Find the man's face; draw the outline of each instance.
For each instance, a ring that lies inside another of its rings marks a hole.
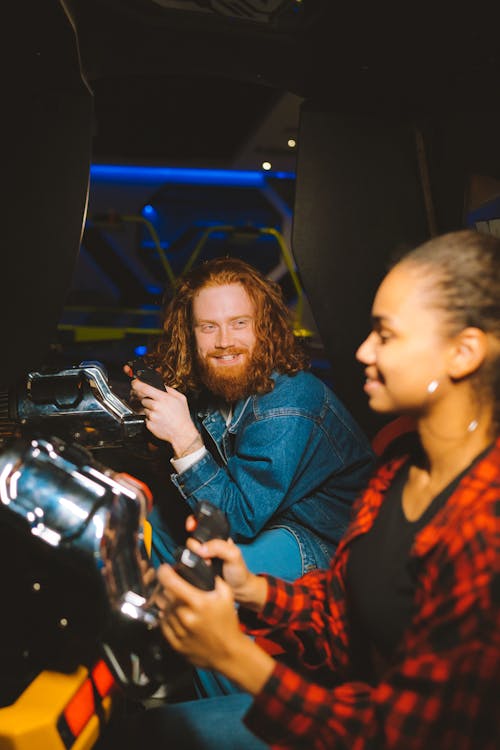
[[[193,299],[193,318],[196,349],[203,382],[213,392],[231,402],[244,396],[247,387],[253,354],[257,343],[255,331],[255,305],[241,284],[235,283],[217,286],[208,286],[201,289]]]

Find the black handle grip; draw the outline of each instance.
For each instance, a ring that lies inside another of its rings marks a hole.
[[[196,527],[192,534],[195,539],[202,543],[214,538],[227,539],[229,536],[230,530],[227,518],[224,512],[206,500],[202,500],[198,504],[195,511]]]
[[[191,551],[187,548],[180,548],[175,555],[176,561],[174,568],[180,576],[193,585],[205,591],[209,591],[215,589],[215,572],[212,566],[208,564],[205,560]]]
[[[147,366],[143,358],[139,357],[129,362],[128,363],[135,377],[148,384],[160,390],[165,390],[165,385],[161,376],[156,370]]]
[[[174,568],[185,580],[203,590],[213,590],[215,586],[215,577],[222,574],[222,561],[214,558],[210,565],[202,558],[186,548],[180,548],[175,555],[177,561]],[[227,539],[230,533],[229,523],[225,514],[219,508],[204,500],[198,503],[194,514],[197,524],[192,536],[202,543],[214,538]]]

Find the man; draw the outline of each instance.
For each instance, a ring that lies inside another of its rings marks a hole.
[[[363,487],[372,467],[373,459],[368,441],[338,398],[318,379],[306,371],[306,359],[295,339],[289,321],[289,314],[278,286],[261,275],[256,269],[238,259],[218,258],[196,268],[183,279],[166,310],[163,335],[147,361],[161,373],[166,386],[165,393],[135,378],[131,387],[144,408],[147,428],[159,439],[170,445],[173,453],[171,481],[177,489],[177,498],[190,512],[200,500],[207,500],[227,513],[232,537],[240,546],[246,563],[253,572],[265,572],[292,580],[315,567],[326,567],[348,523],[351,503]],[[151,562],[156,566],[165,561],[172,562],[174,550],[185,539],[176,537],[169,520],[175,513],[171,505],[158,503],[150,518],[153,529]]]

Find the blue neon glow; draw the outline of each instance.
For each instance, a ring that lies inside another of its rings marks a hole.
[[[136,347],[135,346],[134,353],[135,355],[140,356],[144,356],[147,352],[147,346],[145,345],[140,345]]]
[[[142,211],[143,215],[148,216],[153,216],[156,212],[153,206],[149,204],[148,204],[143,207]]]
[[[91,180],[95,182],[110,182],[139,183],[151,185],[159,185],[167,182],[174,183],[236,186],[249,187],[264,187],[268,178],[289,179],[295,179],[295,174],[291,172],[268,172],[244,170],[180,168],[137,166],[111,165],[100,165],[91,165]]]
[[[500,218],[500,198],[495,198],[480,206],[476,209],[468,213],[467,218],[467,226],[473,228],[477,221],[488,221]]]
[[[152,241],[145,240],[141,242],[141,247],[145,249],[157,249],[157,244]],[[163,249],[168,249],[170,244],[168,241],[160,241],[159,245]]]
[[[161,294],[163,290],[162,287],[159,287],[155,285],[147,285],[146,288],[148,293],[152,295],[157,295]]]

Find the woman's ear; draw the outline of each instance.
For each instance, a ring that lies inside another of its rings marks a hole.
[[[488,338],[486,333],[480,329],[475,327],[466,327],[454,338],[448,368],[448,373],[451,378],[457,380],[461,379],[470,375],[477,371],[482,364],[486,357],[488,349]]]

